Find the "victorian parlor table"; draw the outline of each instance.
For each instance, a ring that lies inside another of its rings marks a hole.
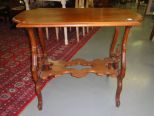
[[[50,76],[56,77],[66,73],[78,78],[86,76],[89,72],[97,74],[99,77],[104,75],[117,78],[117,87],[115,99],[117,108],[120,106],[120,96],[122,89],[122,81],[125,75],[126,67],[126,44],[128,39],[128,35],[131,27],[140,25],[142,20],[142,16],[132,11],[124,9],[114,8],[101,8],[73,9],[75,8],[69,9],[62,9],[56,8],[52,9],[44,8],[41,8],[22,12],[13,18],[13,21],[17,23],[17,28],[26,28],[28,32],[31,44],[32,60],[32,76],[35,83],[35,87],[38,100],[38,109],[41,110],[42,108],[42,97],[41,93],[40,84],[41,80],[46,79]],[[87,61],[83,59],[78,59],[66,62],[64,61],[54,61],[51,59],[49,59],[46,50],[46,46],[44,36],[42,29],[46,27],[79,27],[82,26],[100,26],[98,27],[115,26],[115,31],[111,45],[109,55],[106,59],[96,59],[92,61]],[[125,29],[121,45],[120,47],[117,47],[118,36],[120,27],[125,27]],[[69,67],[77,65],[86,66],[90,66],[90,68],[80,69],[81,70],[71,68]],[[40,41],[37,41],[34,31],[37,27]],[[38,45],[40,43],[42,50],[38,49]]]

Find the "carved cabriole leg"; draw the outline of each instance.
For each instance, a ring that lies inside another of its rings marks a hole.
[[[119,27],[115,27],[115,31],[114,35],[110,49],[110,57],[112,57],[115,52],[115,48],[117,43],[119,32]]]
[[[115,31],[113,39],[111,44],[110,51],[110,55],[109,53],[110,58],[117,57],[114,55],[118,55],[116,53],[116,46],[118,39],[119,31],[119,27],[115,27]],[[117,62],[113,64],[114,68],[117,69],[118,69],[118,62]],[[108,66],[111,67],[111,65]]]
[[[40,64],[39,68],[41,72],[43,66],[43,70],[48,70],[49,68],[49,64],[47,58],[47,53],[46,44],[43,31],[42,28],[38,28],[38,33],[41,46],[43,54],[43,57],[39,59],[42,61],[39,62]],[[40,76],[40,75],[39,74],[39,76]]]
[[[39,78],[36,83],[36,92],[38,99],[38,109],[41,110],[42,110],[42,105],[43,107],[42,103],[42,99],[41,88],[41,79]]]
[[[44,58],[45,57],[47,57],[46,44],[44,37],[42,28],[38,28],[38,32],[41,45]]]
[[[117,79],[117,83],[116,98],[116,106],[119,107],[120,105],[120,96],[122,89],[122,81],[125,75],[126,67],[126,46],[128,38],[128,35],[131,27],[125,27],[125,30],[122,42],[122,44],[121,48],[122,46],[121,51],[121,66]]]
[[[38,109],[41,110],[42,108],[42,98],[40,84],[40,80],[38,76],[38,71],[37,73],[38,69],[37,62],[38,58],[37,60],[38,56],[37,45],[38,47],[37,42],[35,38],[34,32],[32,28],[28,28],[28,32],[30,39],[31,44],[32,56],[32,76],[35,83],[36,95],[37,93],[38,101]]]

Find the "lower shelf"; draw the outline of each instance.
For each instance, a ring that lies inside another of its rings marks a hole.
[[[59,61],[61,60],[54,61],[50,59],[49,58],[46,65],[42,65],[42,69],[40,74],[40,78],[42,79],[46,79],[50,76],[56,76],[54,77],[60,76],[64,74],[71,74],[71,76],[79,78],[84,77],[89,73],[94,73],[100,76],[104,76],[105,75],[113,77],[117,77],[118,71],[118,70],[113,68],[113,65],[114,61],[110,58],[107,58],[103,59],[96,59],[91,61],[87,61],[83,59],[76,59],[71,61],[65,62],[67,61]],[[77,66],[79,65],[84,68],[81,69],[78,69],[74,67]],[[44,67],[48,67],[49,68],[44,68]],[[88,69],[87,67],[88,65]]]
[[[118,70],[113,68],[113,63],[114,63],[112,59],[110,58],[106,58],[104,59],[96,59],[91,61],[87,61],[83,59],[76,59],[71,61],[65,62],[67,61],[54,61],[50,59],[47,60],[48,64],[45,66],[46,65],[42,65],[42,69],[40,74],[40,78],[42,79],[46,79],[50,76],[59,76],[65,74],[71,74],[71,76],[79,78],[84,77],[89,73],[94,73],[100,76],[107,75],[107,76],[116,77],[118,73]],[[78,65],[79,65],[84,68],[81,69],[73,68]],[[47,68],[43,68],[45,67],[49,67]],[[88,65],[88,69],[87,67]]]

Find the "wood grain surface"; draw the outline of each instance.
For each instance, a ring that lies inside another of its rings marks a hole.
[[[17,27],[56,27],[79,26],[135,26],[139,25],[142,20],[142,16],[141,15],[137,13],[127,9],[111,8],[84,8],[86,9],[80,8],[68,8],[64,9],[60,8],[37,8],[39,9],[28,10],[30,11],[25,11],[19,14],[13,18],[13,21],[17,23]]]

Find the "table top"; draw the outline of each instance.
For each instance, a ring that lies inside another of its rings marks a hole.
[[[76,26],[135,26],[140,25],[141,21],[142,21],[142,17],[141,15],[137,13],[127,9],[111,8],[67,8],[65,9],[61,8],[37,8],[39,9],[27,10],[29,11],[24,11],[17,15],[13,18],[13,21],[17,23],[17,27],[61,27],[67,26],[65,27]]]

